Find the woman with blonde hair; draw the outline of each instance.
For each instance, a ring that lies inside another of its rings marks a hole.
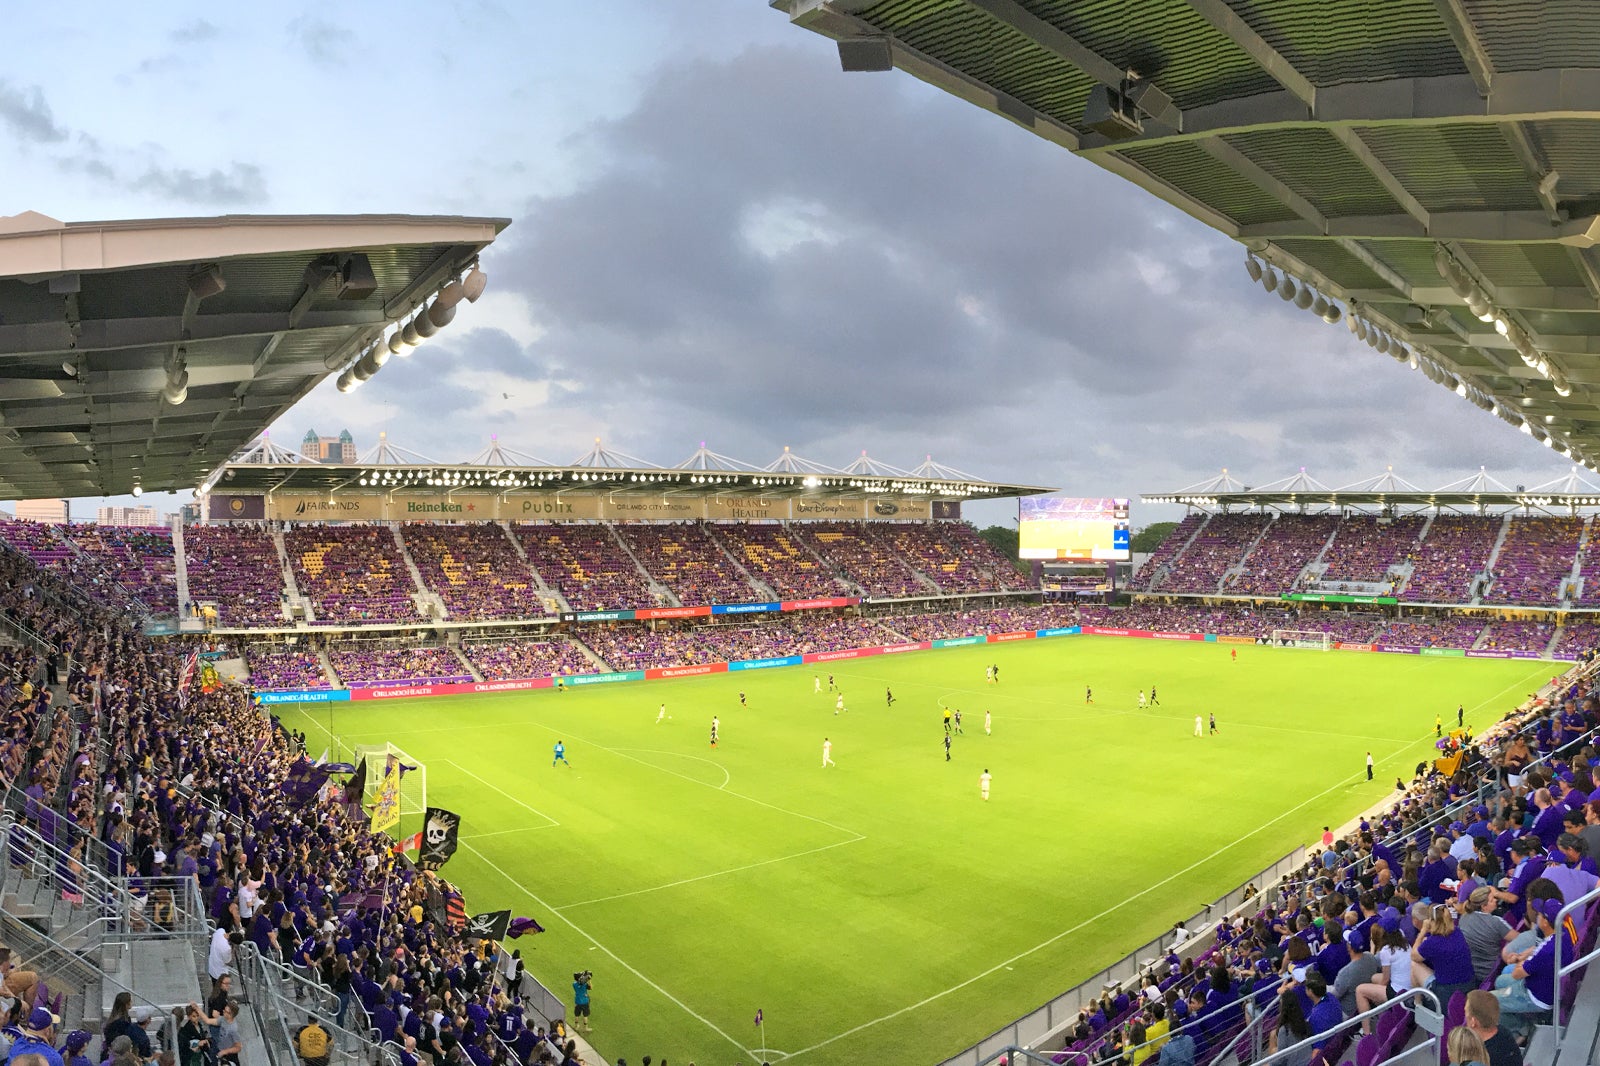
[[[1429,988],[1438,998],[1441,1009],[1447,1009],[1451,997],[1457,993],[1465,994],[1475,986],[1471,948],[1456,922],[1454,914],[1448,906],[1440,904],[1432,907],[1427,919],[1421,923],[1411,953],[1413,964],[1413,982],[1415,986]]]
[[[1451,1066],[1488,1066],[1489,1060],[1488,1052],[1482,1038],[1463,1024],[1452,1030],[1447,1042],[1448,1061]]]

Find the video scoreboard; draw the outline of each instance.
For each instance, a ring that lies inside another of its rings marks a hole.
[[[1129,524],[1129,500],[1125,498],[1080,498],[1038,496],[1020,498],[1019,535],[1019,555],[1020,559],[1077,562],[1117,562],[1131,560],[1131,542]]]

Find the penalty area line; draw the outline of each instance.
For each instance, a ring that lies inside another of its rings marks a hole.
[[[561,823],[556,819],[535,808],[496,785],[464,767],[452,760],[439,760],[488,787],[525,809],[543,818],[549,823],[549,827],[558,827]]]
[[[461,845],[473,853],[477,858],[507,881],[512,887],[526,896],[537,905],[554,914],[577,934],[628,972],[731,1045],[744,1057],[754,1054],[753,1050],[744,1047],[734,1038],[714,1023],[696,1011],[623,959],[570,919],[558,908],[552,906],[519,882],[467,841],[462,841]]]

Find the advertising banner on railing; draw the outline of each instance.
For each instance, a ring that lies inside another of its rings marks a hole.
[[[1375,650],[1374,644],[1366,643],[1340,642],[1335,642],[1334,647],[1339,650],[1363,652],[1371,652]]]
[[[734,604],[714,605],[710,609],[713,615],[731,615],[780,612],[783,608],[782,602],[767,602],[765,603]]]
[[[1424,647],[1419,649],[1419,654],[1431,656],[1462,657],[1466,656],[1466,650],[1457,648]]]
[[[987,642],[992,643],[1003,643],[1036,638],[1036,632],[1031,631],[1021,631],[991,634],[987,635]]]
[[[640,620],[669,619],[710,616],[713,612],[713,608],[709,605],[703,606],[652,608],[639,609],[633,612],[634,618]]]
[[[943,648],[982,644],[987,643],[987,638],[983,636],[969,636],[965,637],[938,639],[930,642],[932,648]]]
[[[351,700],[350,691],[342,689],[322,689],[318,690],[279,690],[259,691],[255,694],[261,703],[268,704],[339,702]]]
[[[1394,605],[1399,602],[1395,596],[1376,596],[1349,594],[1311,593],[1289,593],[1281,597],[1285,600],[1313,603],[1363,604]]]
[[[858,597],[833,597],[786,601],[782,601],[780,610],[785,611],[836,608],[860,605],[861,601]]]
[[[804,658],[800,655],[792,655],[731,662],[727,664],[727,670],[732,671],[739,671],[754,670],[802,664]]]
[[[553,678],[543,677],[528,679],[512,679],[478,682],[462,682],[408,685],[388,685],[350,690],[350,699],[358,701],[418,697],[520,691],[549,688],[553,686]]]
[[[1254,645],[1256,642],[1256,638],[1247,636],[1229,635],[1217,635],[1216,642],[1224,644],[1235,645]]]
[[[1077,635],[1081,632],[1080,627],[1069,627],[1042,629],[1036,632],[1036,636],[1040,638],[1056,637],[1060,636]]]
[[[1464,652],[1466,657],[1473,658],[1508,659],[1539,659],[1544,657],[1538,653],[1521,650],[1493,649],[1469,649]]]
[[[1375,651],[1387,653],[1414,654],[1419,654],[1419,649],[1415,647],[1398,646],[1379,644],[1373,646]]]
[[[579,686],[633,681],[646,679],[646,671],[636,670],[596,674],[571,676],[564,679],[564,683],[569,686]]]
[[[660,668],[650,668],[644,671],[646,679],[660,679],[707,675],[717,673],[726,673],[729,667],[727,663],[719,662]]]

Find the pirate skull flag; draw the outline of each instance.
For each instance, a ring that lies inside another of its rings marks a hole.
[[[459,815],[440,808],[428,807],[425,816],[422,844],[418,861],[424,868],[434,869],[444,864],[457,850],[460,819]]]
[[[491,912],[487,912],[474,915],[468,919],[462,935],[467,938],[496,941],[505,939],[511,918],[511,911],[508,909]]]

